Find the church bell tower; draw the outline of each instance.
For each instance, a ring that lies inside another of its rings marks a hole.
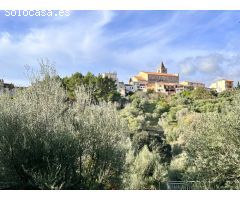
[[[167,74],[167,69],[163,63],[163,61],[160,66],[157,68],[157,72],[159,73],[163,73]]]

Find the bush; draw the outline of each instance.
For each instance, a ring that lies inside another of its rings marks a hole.
[[[191,124],[186,125],[182,127],[182,134],[184,134],[185,148],[188,158],[188,169],[185,174],[187,179],[210,183],[208,187],[211,189],[213,186],[218,189],[239,189],[240,161],[239,157],[240,153],[239,149],[240,143],[239,135],[240,115],[239,105],[240,101],[240,96],[236,95],[233,105],[224,107],[222,113],[216,113],[200,114],[192,120]]]
[[[6,94],[0,97],[0,158],[1,176],[6,184],[12,182],[21,189],[25,188],[44,189],[101,189],[113,189],[121,188],[121,176],[124,172],[125,156],[129,145],[125,132],[125,127],[118,115],[118,112],[113,104],[100,102],[97,106],[92,101],[91,92],[81,86],[76,92],[76,101],[74,103],[67,101],[68,97],[65,91],[61,86],[61,81],[58,79],[54,70],[42,61],[40,73],[33,77],[31,86],[24,90],[19,92],[12,98]]]
[[[125,180],[126,188],[131,189],[159,189],[159,185],[162,183],[166,182],[167,178],[167,168],[163,165],[162,165],[160,160],[161,160],[160,156],[156,153],[154,152],[150,152],[146,145],[144,146],[140,153],[135,157],[132,155],[130,155],[129,162],[129,171],[127,175]]]

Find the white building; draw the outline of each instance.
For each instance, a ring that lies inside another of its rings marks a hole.
[[[108,73],[103,73],[100,75],[104,78],[106,78],[106,77],[115,81],[117,82],[115,83],[118,83],[118,79],[117,74],[116,72],[106,72]]]
[[[119,82],[118,85],[117,91],[118,89],[118,91],[121,95],[122,96],[126,96],[126,90],[124,82]]]
[[[129,92],[133,92],[133,93],[137,91],[138,89],[139,88],[135,85],[127,84],[125,84],[125,90],[127,95]]]
[[[235,81],[222,79],[221,80],[217,80],[217,81],[211,84],[210,88],[216,90],[218,92],[222,92],[226,90],[230,90],[233,89],[233,82]]]
[[[113,80],[114,81],[115,81],[117,87],[117,91],[122,95],[120,96],[126,96],[126,92],[127,94],[128,90],[131,90],[130,87],[126,87],[128,88],[126,89],[124,82],[119,82],[117,75],[117,73],[115,72],[109,72],[100,74],[103,78],[108,78]]]

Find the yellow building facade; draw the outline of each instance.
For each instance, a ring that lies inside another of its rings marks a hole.
[[[199,87],[201,87],[205,88],[205,84],[204,83],[196,82],[188,81],[184,81],[180,83],[180,85],[188,87],[195,89]]]
[[[171,74],[167,73],[167,69],[164,65],[163,63],[158,67],[157,72],[143,72],[145,71],[139,72],[140,73],[136,76],[134,76],[130,79],[129,83],[132,84],[136,83],[145,84],[149,84],[157,82],[174,83],[179,83],[179,74]]]
[[[179,74],[170,74],[167,72],[167,68],[165,67],[163,63],[160,63],[162,64],[158,67],[156,72],[148,72],[140,71],[138,75],[134,76],[129,80],[129,84],[132,85],[136,86],[138,90],[142,90],[145,91],[149,90],[153,90],[156,92],[166,93],[167,94],[174,93],[179,84]]]
[[[215,82],[210,85],[210,88],[216,90],[218,92],[224,92],[222,91],[233,89],[233,82],[235,81],[229,80],[221,79],[223,80],[219,80]]]

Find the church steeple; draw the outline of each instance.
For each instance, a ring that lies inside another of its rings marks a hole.
[[[167,69],[163,63],[163,61],[159,67],[158,66],[157,72],[160,73],[167,73]]]

